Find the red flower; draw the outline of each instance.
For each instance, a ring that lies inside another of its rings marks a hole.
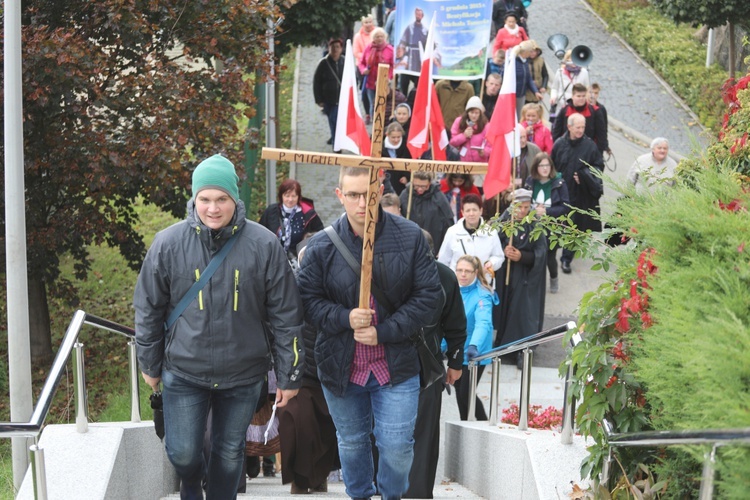
[[[628,307],[626,299],[621,299],[621,305],[620,310],[618,314],[618,320],[615,326],[616,330],[621,333],[625,333],[630,330],[628,319],[631,316],[628,312]]]
[[[637,275],[643,288],[650,288],[646,280],[647,276],[655,273],[658,268],[652,262],[651,258],[656,252],[655,248],[650,248],[643,251],[638,258]]]
[[[613,349],[613,358],[626,362],[629,360],[629,356],[625,352],[623,343],[620,339],[615,345]]]
[[[608,381],[605,387],[606,388],[610,388],[618,379],[619,378],[615,375],[613,375]]]
[[[726,204],[720,200],[718,201],[719,207],[723,210],[733,212],[737,212],[744,209],[741,200],[737,199],[733,199],[730,203]]]
[[[650,314],[644,311],[641,315],[641,320],[644,328],[649,328],[654,323]]]

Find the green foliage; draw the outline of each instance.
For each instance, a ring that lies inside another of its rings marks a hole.
[[[649,295],[653,326],[641,332],[639,342],[633,344],[634,369],[638,379],[648,388],[648,400],[651,406],[650,422],[656,430],[714,428],[731,428],[747,426],[750,403],[750,261],[745,246],[748,242],[750,195],[727,173],[708,169],[693,177],[691,187],[682,187],[648,199],[632,198],[621,203],[620,208],[624,218],[637,226],[640,240],[657,249],[659,271]],[[750,477],[750,450],[742,448],[722,457],[720,487],[730,499],[729,490],[747,488],[747,480],[737,485],[731,475]],[[695,461],[703,460],[703,449],[690,449]]]
[[[610,20],[610,27],[624,38],[674,89],[689,105],[707,128],[718,129],[724,109],[721,98],[721,86],[726,78],[726,72],[717,65],[705,68],[705,48],[693,36],[693,30],[684,25],[677,25],[657,12],[654,8],[639,8],[621,11]]]
[[[750,3],[745,0],[651,0],[651,4],[676,22],[688,23],[694,26],[705,25],[710,28],[722,26],[728,22],[732,22],[745,26],[750,26]]]
[[[689,171],[702,169],[707,165],[719,165],[728,170],[737,172],[746,178],[750,178],[750,146],[748,142],[748,134],[750,127],[750,75],[747,75],[735,82],[729,80],[725,83],[723,95],[725,101],[728,105],[728,110],[724,117],[721,130],[717,140],[713,142],[701,158],[693,158],[680,166],[687,176]]]
[[[118,250],[107,245],[93,245],[88,248],[91,269],[86,279],[71,278],[76,292],[74,307],[68,301],[58,297],[50,299],[50,313],[52,320],[53,345],[58,345],[77,307],[96,315],[124,325],[133,325],[132,297],[137,274],[128,265]],[[130,419],[130,396],[127,381],[127,351],[122,337],[86,328],[81,337],[84,344],[89,408],[91,421],[126,421]],[[133,227],[143,239],[145,246],[149,246],[156,232],[175,222],[179,219],[138,197],[132,207],[138,218]],[[0,288],[0,391],[6,396],[0,399],[0,420],[9,422],[6,314],[5,288]],[[291,106],[294,61],[291,57],[291,63],[280,72],[279,116],[282,147],[289,147]],[[64,376],[53,401],[47,423],[73,423],[74,417],[72,373],[68,372]],[[1,439],[0,444],[0,500],[14,499],[10,439]],[[140,378],[141,420],[151,420],[152,414],[148,400],[151,390]],[[34,391],[37,396],[49,370],[49,365],[34,365],[32,371]],[[74,277],[75,258],[64,254],[60,259],[61,273]],[[253,200],[264,200],[265,177],[260,170],[252,194]],[[279,177],[288,177],[288,165],[279,165]]]
[[[364,15],[370,13],[373,7],[381,3],[377,0],[339,0],[335,2],[325,2],[318,0],[300,0],[292,2],[292,6],[282,10],[285,18],[279,28],[280,32],[277,38],[278,43],[277,52],[284,53],[294,46],[301,45],[305,46],[318,45],[332,37],[341,37],[343,33]]]
[[[740,176],[726,169],[702,168],[678,179],[675,187],[650,194],[637,195],[629,186],[617,189],[627,195],[618,202],[617,213],[606,221],[631,239],[627,245],[605,250],[601,258],[614,264],[615,276],[594,292],[584,295],[579,307],[580,341],[560,370],[564,372],[570,364],[576,369],[573,392],[581,397],[576,416],[581,434],[592,437],[595,443],[582,466],[582,475],[596,478],[609,451],[600,422],[606,417],[615,432],[747,427],[750,404],[750,252],[747,229],[750,225],[750,191],[739,182]],[[665,488],[665,498],[694,497],[705,447],[670,448],[668,454],[637,448],[616,450],[621,467],[608,486],[626,489],[644,480],[641,464],[652,469]],[[719,450],[717,486],[722,498],[743,498],[750,487],[750,448],[728,447]],[[583,246],[583,252],[591,252],[592,246]]]
[[[138,222],[135,200],[139,197],[177,216],[183,215],[194,161],[220,151],[241,166],[242,144],[237,123],[235,103],[254,103],[253,80],[244,75],[266,67],[264,45],[265,18],[279,14],[267,2],[231,0],[196,2],[161,0],[146,2],[124,2],[113,0],[51,2],[32,0],[23,3],[23,88],[25,176],[30,280],[43,283],[54,294],[74,302],[73,278],[84,279],[91,269],[90,245],[109,245],[119,249],[131,269],[138,269],[145,250],[144,238],[135,228]],[[60,255],[69,255],[75,262],[70,273],[61,273]],[[42,305],[34,300],[31,313],[37,315]],[[250,105],[243,111],[247,118],[255,112]]]
[[[638,7],[645,7],[649,5],[648,0],[590,0],[589,3],[594,10],[604,19],[608,22],[620,12],[626,10]]]

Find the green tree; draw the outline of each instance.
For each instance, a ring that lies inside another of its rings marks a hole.
[[[245,76],[268,66],[265,42],[266,19],[281,16],[266,0],[172,0],[30,0],[23,3],[23,93],[25,171],[32,358],[42,361],[51,355],[47,292],[76,301],[70,279],[60,273],[60,256],[69,253],[75,260],[75,276],[84,279],[89,269],[87,245],[104,243],[118,247],[132,268],[138,269],[145,251],[144,241],[137,231],[138,216],[133,203],[140,196],[179,217],[184,216],[192,167],[202,158],[221,151],[239,166],[243,157],[238,125],[238,104],[243,104],[246,117],[253,115],[253,80]]]
[[[349,28],[364,15],[370,12],[374,6],[380,4],[380,0],[340,0],[336,2],[326,2],[318,0],[298,0],[290,7],[282,8],[284,19],[279,28],[281,32],[277,38],[278,45],[276,49],[276,54],[284,54],[288,48],[298,45],[317,45],[332,37],[341,37],[344,31]]]
[[[688,23],[694,26],[703,25],[709,28],[715,28],[729,23],[729,38],[730,42],[729,53],[730,68],[729,73],[730,78],[734,78],[735,74],[734,62],[735,58],[734,25],[739,25],[750,29],[750,3],[746,0],[651,0],[652,4],[663,13],[678,22]]]

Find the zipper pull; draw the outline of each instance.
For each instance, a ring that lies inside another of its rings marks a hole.
[[[200,290],[198,294],[199,310],[203,310],[202,290]],[[196,267],[195,272],[195,280],[197,283],[200,279],[200,271]]]
[[[235,268],[234,277],[234,295],[233,308],[235,312],[238,310],[238,297],[239,287],[238,289],[239,283],[239,270]]]

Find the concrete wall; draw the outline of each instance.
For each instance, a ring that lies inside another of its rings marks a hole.
[[[579,468],[582,460],[587,454],[584,441],[580,436],[575,436],[572,445],[561,445],[559,432],[531,430],[522,433],[513,426],[491,426],[484,422],[453,422],[445,424],[445,476],[484,497],[490,499],[532,500],[565,498],[572,489],[571,481],[585,487],[585,483],[580,480]]]
[[[178,489],[177,477],[166,456],[163,444],[154,433],[153,422],[139,423],[120,422],[112,423],[91,423],[87,433],[79,434],[75,425],[49,425],[44,429],[39,444],[44,451],[48,494],[49,500],[89,499],[100,500],[158,499]],[[34,499],[31,472],[28,471],[16,499]]]

